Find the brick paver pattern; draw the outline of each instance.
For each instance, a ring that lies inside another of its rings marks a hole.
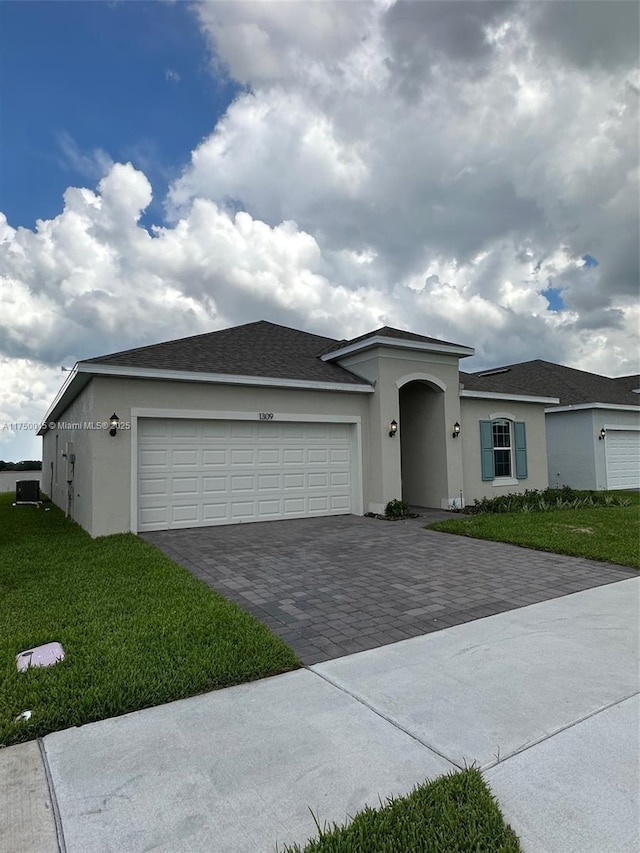
[[[294,649],[303,663],[307,665],[399,641],[505,611],[636,576],[636,571],[619,566],[425,530],[423,525],[432,518],[451,516],[427,509],[419,519],[392,522],[356,516],[302,519],[143,533],[143,537],[210,586],[258,618]]]

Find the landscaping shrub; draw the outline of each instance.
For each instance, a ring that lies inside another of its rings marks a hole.
[[[473,506],[466,507],[464,512],[473,514],[480,513],[544,512],[560,509],[578,509],[594,507],[629,506],[631,502],[628,497],[614,495],[607,493],[591,491],[587,492],[575,490],[567,486],[557,489],[549,488],[545,490],[527,490],[523,493],[511,493],[490,498],[476,499]]]
[[[409,506],[407,502],[402,500],[394,499],[387,503],[385,510],[385,515],[389,518],[410,518]]]

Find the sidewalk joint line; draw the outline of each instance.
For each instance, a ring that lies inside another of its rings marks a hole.
[[[405,734],[425,748],[437,755],[460,770],[464,770],[467,765],[465,763],[461,764],[451,758],[428,742],[423,740],[409,730],[405,728],[392,718],[384,714],[359,696],[337,683],[333,681],[327,676],[314,670],[310,666],[305,666],[306,669],[340,691],[349,696],[398,730]]]
[[[551,739],[564,732],[607,710],[608,710],[636,696],[640,695],[640,691],[635,691],[617,700],[615,700],[561,727],[556,730],[518,748],[504,757],[490,762],[480,768],[482,772],[492,769],[497,766],[506,763],[512,758],[546,741]]]
[[[57,842],[59,853],[67,853],[66,845],[60,812],[50,767],[46,753],[43,739],[38,736],[37,741],[44,769],[47,786],[51,801]]]

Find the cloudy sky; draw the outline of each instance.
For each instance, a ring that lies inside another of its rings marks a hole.
[[[102,353],[264,319],[340,339],[387,324],[476,347],[477,356],[463,364],[468,371],[538,357],[612,376],[638,371],[639,200],[638,189],[639,6],[625,0],[550,2],[321,2],[36,2],[0,4],[0,68],[3,96],[0,220],[0,459],[40,458],[40,439],[6,424],[40,421],[64,377],[59,368]]]

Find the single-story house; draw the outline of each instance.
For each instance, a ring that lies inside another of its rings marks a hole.
[[[388,327],[348,340],[336,340],[261,321],[77,362],[46,415],[43,436],[42,489],[93,536],[129,531],[144,531],[335,514],[382,512],[391,499],[403,499],[415,506],[451,508],[487,496],[548,486],[545,410],[560,403],[555,395],[510,387],[500,390],[476,387],[477,380],[462,381],[458,362],[475,352],[469,347]]]
[[[505,366],[474,374],[460,375],[465,387],[492,392],[507,392],[517,387],[533,395],[543,394],[558,398],[559,403],[545,408],[549,485],[566,485],[577,489],[608,490],[640,488],[640,375],[611,378],[541,360],[534,360]]]

